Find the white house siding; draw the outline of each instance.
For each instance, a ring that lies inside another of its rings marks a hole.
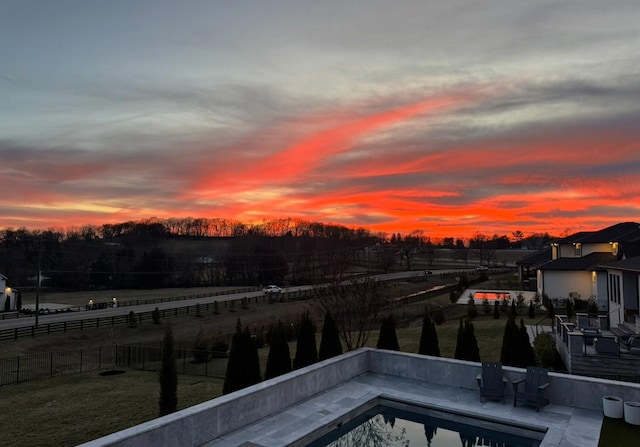
[[[612,245],[608,243],[590,244],[586,244],[582,245],[582,255],[583,257],[595,252],[602,253],[612,252]]]
[[[591,272],[581,271],[551,271],[547,270],[542,272],[543,277],[542,292],[551,298],[568,298],[571,292],[578,292],[581,299],[589,299],[592,291]]]
[[[613,251],[611,244],[607,243],[596,243],[580,244],[580,256],[577,256],[576,251],[576,246],[573,244],[560,244],[558,248],[558,257],[563,258],[570,258],[583,257],[595,252],[602,253],[607,253]]]
[[[0,311],[3,311],[4,309],[6,297],[6,279],[1,273],[0,276]]]

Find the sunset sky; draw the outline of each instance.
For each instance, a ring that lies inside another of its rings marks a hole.
[[[1,0],[0,15],[0,227],[49,228],[121,222],[152,217],[222,217],[256,223],[266,219],[288,217],[369,228],[373,231],[404,232],[420,229],[430,236],[468,237],[477,231],[488,234],[548,232],[552,234],[599,229],[614,223],[640,219],[640,1],[437,1],[325,0],[321,1]]]

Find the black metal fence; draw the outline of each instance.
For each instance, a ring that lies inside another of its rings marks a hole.
[[[0,359],[0,386],[21,383],[41,379],[68,375],[102,369],[112,362],[112,349],[101,347],[63,352],[54,352],[7,358]]]
[[[230,294],[245,293],[253,292],[259,290],[255,287],[243,287],[209,292],[197,294],[184,295],[169,297],[160,297],[144,299],[117,300],[117,307],[126,307],[177,301],[182,301]],[[113,307],[114,301],[100,302],[78,306],[52,309],[40,308],[39,311],[40,315],[44,315],[71,312],[76,312],[109,308]],[[36,311],[27,311],[23,310],[19,312],[15,311],[0,313],[0,319],[32,317]]]
[[[37,380],[83,373],[94,371],[107,371],[123,368],[146,371],[159,371],[161,366],[162,350],[158,347],[122,345],[114,345],[95,348],[61,352],[54,352],[7,358],[0,359],[0,386],[22,383]],[[204,362],[199,352],[191,349],[179,349],[175,352],[177,373],[180,374],[224,378],[226,372],[227,360],[226,353],[208,353]]]
[[[121,325],[130,323],[128,314],[103,317],[91,317],[91,311],[84,311],[78,314],[78,319],[54,323],[41,323],[38,327],[34,325],[0,330],[0,340],[18,339],[19,337],[44,335],[54,333]],[[159,310],[161,318],[191,314],[196,315],[200,312],[214,310],[216,305],[222,308],[233,307],[239,308],[246,303],[257,302],[261,300],[275,299],[265,295],[256,297],[207,303],[201,303],[190,304],[174,308]],[[288,301],[308,298],[313,292],[309,290],[286,292],[278,294],[277,300],[282,301]],[[141,322],[153,319],[153,311],[146,311],[142,312],[134,312],[135,320]]]

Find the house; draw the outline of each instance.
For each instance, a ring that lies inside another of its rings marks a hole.
[[[632,330],[636,333],[640,333],[640,256],[635,256],[630,258],[608,263],[600,267],[606,271],[607,277],[608,292],[607,296],[609,313],[609,321],[611,328],[624,323],[631,324]]]
[[[518,278],[521,285],[524,290],[535,291],[537,290],[537,267],[551,260],[551,248],[549,247],[526,256],[516,263],[518,270]]]
[[[606,311],[609,307],[610,280],[607,266],[640,255],[640,224],[636,222],[624,222],[596,231],[587,231],[579,232],[553,242],[549,250],[539,252],[518,262],[520,280],[525,288],[529,283],[529,289],[534,288],[538,294],[554,299],[569,299],[585,305],[590,298],[597,303],[599,310]],[[637,299],[635,310],[637,314]],[[630,306],[629,311],[634,309]]]
[[[8,278],[0,273],[0,311],[10,311],[19,310],[20,304],[19,295],[18,291],[6,286],[6,283]]]

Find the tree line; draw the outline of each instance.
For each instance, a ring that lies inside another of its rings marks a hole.
[[[359,265],[367,271],[387,272],[393,269],[413,269],[416,257],[427,260],[429,266],[437,261],[435,248],[453,248],[457,258],[467,262],[474,258],[488,265],[496,262],[496,250],[512,247],[517,244],[542,245],[551,240],[548,235],[532,235],[528,238],[516,231],[511,237],[494,235],[490,237],[479,233],[469,240],[446,238],[436,241],[418,229],[406,235],[373,233],[363,228],[355,229],[337,225],[293,219],[279,219],[250,225],[227,219],[184,219],[150,219],[98,226],[85,226],[62,229],[35,230],[6,228],[0,230],[0,272],[9,278],[10,286],[18,288],[35,287],[36,272],[40,270],[47,279],[42,285],[52,290],[71,290],[246,285],[275,283],[306,284],[313,283],[336,270],[345,270],[348,265]]]

